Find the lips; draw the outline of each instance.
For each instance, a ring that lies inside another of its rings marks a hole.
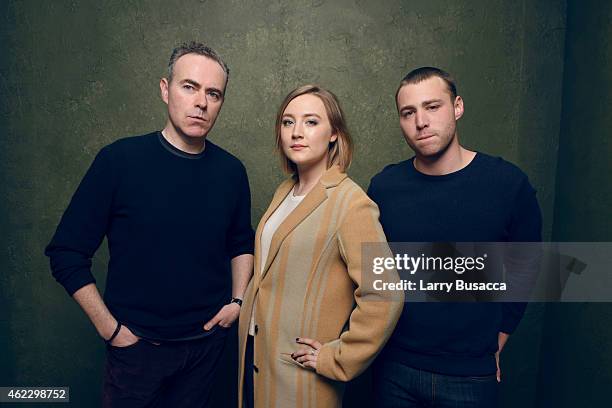
[[[187,116],[191,119],[199,122],[205,122],[208,120],[204,118],[199,116]]]
[[[306,147],[305,145],[297,144],[293,144],[295,145],[291,145],[290,148],[294,150],[300,150]]]
[[[436,135],[434,134],[424,134],[422,135],[421,135],[417,137],[417,141],[419,141],[427,139],[432,137]]]

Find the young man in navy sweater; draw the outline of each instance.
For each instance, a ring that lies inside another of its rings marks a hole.
[[[535,193],[525,174],[515,166],[501,159],[466,149],[460,145],[456,125],[464,111],[463,99],[457,95],[455,82],[448,73],[434,67],[423,67],[410,72],[401,82],[396,94],[401,129],[408,144],[416,153],[413,158],[387,167],[372,179],[368,193],[380,208],[381,222],[389,242],[535,242],[541,240],[541,216]],[[443,407],[492,407],[497,405],[498,384],[500,380],[499,355],[524,313],[525,303],[408,303],[393,335],[375,365],[375,396],[378,405],[385,407],[423,407],[430,406]]]
[[[183,406],[207,406],[216,367],[225,342],[226,332],[239,315],[242,296],[252,273],[254,237],[250,217],[250,192],[245,168],[239,160],[205,138],[214,125],[223,102],[229,70],[217,53],[205,45],[192,42],[177,47],[170,58],[169,75],[160,81],[161,95],[169,110],[165,129],[145,135],[121,139],[101,149],[75,193],[46,251],[54,277],[81,306],[107,344],[103,397],[104,407]],[[91,273],[91,259],[105,236],[108,240],[110,256],[104,300],[100,296]]]

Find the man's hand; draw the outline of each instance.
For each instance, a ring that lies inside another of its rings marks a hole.
[[[498,332],[498,350],[495,354],[496,364],[497,367],[496,376],[498,382],[501,382],[501,377],[500,362],[499,364],[500,358],[500,354],[504,347],[510,335],[502,332]]]
[[[221,308],[219,312],[210,320],[204,325],[204,330],[210,330],[217,324],[222,327],[227,328],[231,327],[231,326],[238,317],[240,313],[240,306],[236,303],[229,303]]]
[[[497,381],[498,383],[501,382],[501,374],[499,362],[499,357],[500,353],[498,350],[495,354],[496,364],[497,368],[496,375]]]
[[[140,338],[133,334],[127,327],[122,325],[119,332],[110,344],[111,346],[116,347],[126,347],[130,346],[134,344],[140,340]]]

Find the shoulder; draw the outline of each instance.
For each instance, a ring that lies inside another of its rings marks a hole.
[[[522,179],[527,177],[525,173],[516,165],[502,158],[503,157],[489,155],[484,153],[478,152],[479,161],[483,167],[489,168],[491,170],[499,172],[501,177],[502,176],[505,178]]]
[[[409,170],[412,165],[413,158],[396,163],[390,164],[385,167],[378,173],[372,177],[370,184],[370,190],[379,186],[383,186],[390,183],[394,183],[396,180],[405,178],[410,174]]]
[[[351,234],[356,229],[364,233],[367,231],[374,231],[378,234],[380,212],[378,206],[357,183],[347,177],[340,183],[336,189],[338,195],[334,201],[337,207],[338,221],[338,231],[340,235]],[[354,236],[362,239],[365,237],[358,234]]]
[[[379,172],[372,177],[371,182],[372,183],[380,182],[388,179],[392,179],[406,174],[406,168],[412,164],[413,158],[411,158],[406,160],[395,163],[390,164],[386,166]]]
[[[220,147],[211,141],[207,140],[205,150],[206,148],[206,154],[213,158],[228,169],[229,169],[243,173],[246,173],[246,169],[243,163],[237,157],[230,153],[226,150]]]
[[[134,149],[143,149],[148,146],[152,145],[152,142],[157,140],[157,132],[153,132],[147,134],[134,136],[124,137],[116,140],[110,144],[104,147],[103,150],[106,150],[112,153],[119,152],[128,151]]]
[[[148,150],[148,146],[152,146],[152,140],[157,137],[155,133],[151,133],[145,135],[125,137],[116,140],[102,147],[97,154],[94,162],[101,163],[108,166],[113,166],[120,162],[132,161],[139,156],[140,152]]]
[[[98,156],[111,162],[115,163],[128,161],[132,161],[140,157],[143,152],[147,152],[154,147],[157,140],[157,132],[153,132],[148,134],[142,135],[125,137],[118,139],[102,148],[98,154]]]
[[[506,189],[515,190],[526,186],[531,187],[527,175],[516,165],[498,156],[494,156],[479,152],[478,155],[479,164],[482,174],[491,177],[491,181],[500,187]]]
[[[350,193],[356,195],[356,196],[365,195],[365,193],[361,187],[353,180],[347,176],[338,184],[335,190],[339,193]]]
[[[372,177],[368,189],[368,194],[376,200],[382,199],[380,195],[391,188],[399,183],[403,183],[412,174],[410,170],[412,166],[413,158],[388,165]]]
[[[338,194],[338,203],[344,203],[343,208],[347,211],[354,211],[365,208],[379,209],[374,202],[360,186],[350,178],[346,177],[334,190],[333,194]]]

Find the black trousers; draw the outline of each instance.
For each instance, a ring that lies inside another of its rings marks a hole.
[[[253,336],[249,335],[248,334],[245,354],[244,373],[243,401],[244,408],[254,408],[254,382],[253,375],[254,377],[253,346]]]
[[[201,339],[177,342],[167,342],[157,345],[143,339],[128,347],[107,347],[103,392],[103,407],[107,408],[128,407],[132,408],[147,407],[208,407],[214,375],[226,340],[226,329],[218,328],[214,333]]]

